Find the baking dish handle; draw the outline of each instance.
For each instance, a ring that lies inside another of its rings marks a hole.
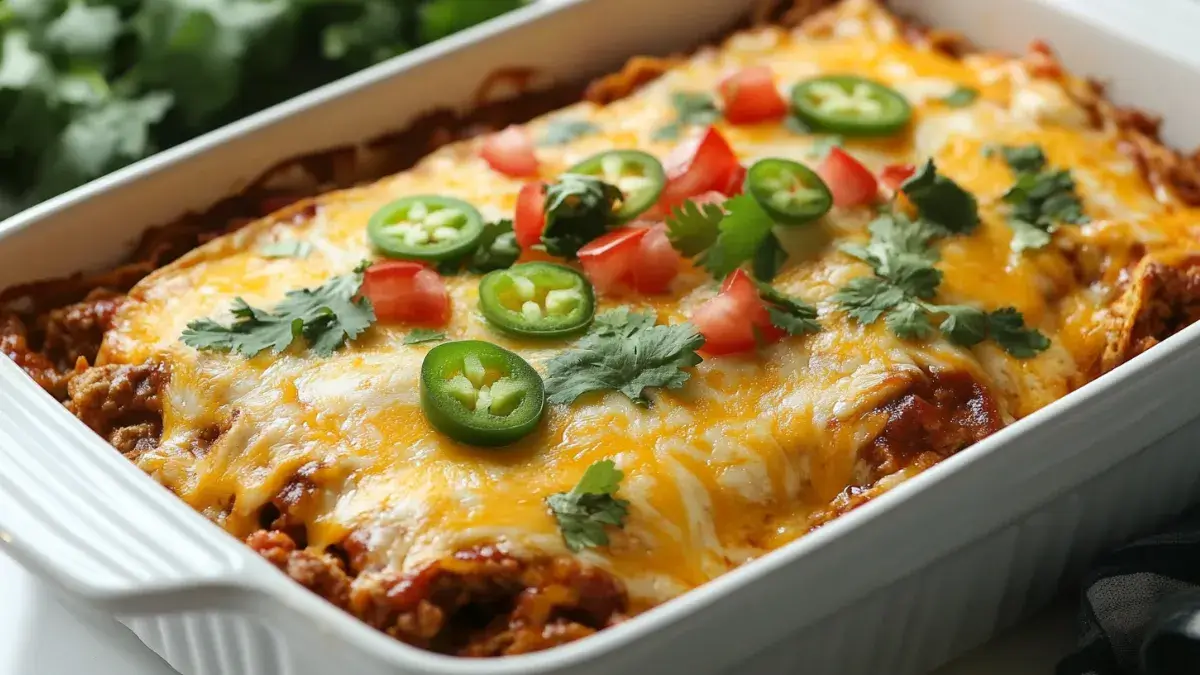
[[[34,573],[73,594],[104,604],[168,589],[194,585],[243,586],[258,557],[148,477],[74,417],[6,358],[0,358],[0,548]]]

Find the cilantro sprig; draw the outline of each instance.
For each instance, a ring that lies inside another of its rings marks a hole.
[[[817,311],[815,307],[801,300],[782,292],[763,282],[758,282],[760,297],[765,304],[772,324],[789,335],[793,336],[819,332],[822,328],[817,320]]]
[[[258,252],[261,256],[272,259],[291,258],[305,258],[312,252],[312,246],[308,241],[293,239],[284,239],[261,246]]]
[[[936,329],[951,343],[962,346],[972,346],[990,338],[1016,358],[1029,358],[1049,347],[1049,340],[1037,330],[1026,327],[1021,313],[1010,307],[989,312],[967,305],[942,305],[932,302],[944,274],[934,266],[940,257],[931,244],[945,232],[943,225],[919,218],[913,222],[902,215],[883,214],[869,225],[870,241],[867,245],[849,244],[841,246],[842,251],[869,264],[876,275],[855,278],[831,297],[851,318],[864,325],[872,324],[882,317],[890,330],[902,339],[925,339],[935,334],[934,319],[942,318]]]
[[[938,173],[934,162],[931,158],[915,174],[902,184],[901,190],[910,202],[917,207],[921,219],[927,224],[935,226],[939,229],[941,234],[969,234],[977,227],[980,221],[978,213],[978,203],[974,196],[945,175]]]
[[[357,337],[375,322],[374,308],[366,297],[358,297],[367,263],[363,262],[350,274],[334,277],[317,288],[289,291],[281,302],[269,311],[252,307],[240,297],[234,300],[232,310],[234,321],[229,327],[207,318],[195,320],[189,323],[180,338],[184,343],[198,350],[232,352],[252,357],[270,348],[275,354],[284,351],[298,338],[303,338],[311,350],[319,356],[327,356]]]
[[[1041,248],[1049,244],[1053,234],[1061,224],[1085,224],[1090,220],[1083,211],[1083,206],[1070,171],[1048,169],[1047,160],[1041,148],[1035,145],[1021,146],[1001,146],[998,150],[1016,176],[1015,184],[1003,195],[1003,201],[1010,205],[1008,223],[1013,232],[1012,249],[1019,253],[1027,249]]]
[[[587,120],[579,119],[556,119],[548,123],[538,143],[542,146],[564,145],[579,138],[597,133],[600,129],[597,125]]]
[[[754,198],[748,195],[739,195],[729,199],[719,206],[712,204],[699,205],[689,201],[674,209],[666,221],[668,237],[674,247],[683,255],[695,258],[696,262],[716,278],[721,279],[747,262],[752,262],[757,277],[766,280],[773,278],[786,259],[786,254],[772,231],[775,223]]]
[[[722,115],[715,102],[713,96],[707,93],[687,91],[672,92],[671,101],[676,119],[654,131],[652,138],[657,141],[677,140],[686,126],[706,126],[719,120]]]
[[[560,257],[573,258],[583,246],[607,232],[611,217],[617,205],[623,198],[621,190],[615,186],[590,176],[574,174],[563,174],[557,181],[547,186],[545,198],[545,225],[542,235],[542,243],[549,254]]]
[[[690,377],[689,368],[698,364],[702,359],[696,352],[704,345],[704,339],[692,324],[657,325],[654,312],[639,313],[631,312],[628,307],[621,307],[597,315],[588,333],[571,348],[546,363],[545,386],[549,402],[557,404],[568,404],[586,393],[607,390],[618,391],[639,405],[650,405],[646,390],[653,388],[679,389]]]
[[[446,341],[448,335],[443,331],[425,328],[416,328],[407,334],[401,342],[405,345],[413,345],[434,342]]]
[[[623,474],[612,460],[602,460],[593,464],[585,471],[578,484],[570,492],[552,494],[545,501],[552,514],[556,519],[565,543],[570,550],[578,552],[585,548],[607,546],[610,540],[605,527],[622,527],[628,514],[629,501],[616,497]]]

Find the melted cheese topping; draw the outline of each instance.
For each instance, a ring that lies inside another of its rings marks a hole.
[[[241,536],[257,528],[259,510],[296,480],[317,490],[298,507],[313,548],[337,543],[351,531],[364,532],[375,565],[407,571],[473,543],[496,542],[517,554],[569,554],[543,499],[572,487],[590,464],[611,457],[626,474],[620,494],[632,503],[626,528],[612,531],[613,545],[577,554],[621,577],[637,603],[651,604],[672,597],[806,532],[812,516],[858,479],[860,449],[878,435],[889,418],[880,408],[934,367],[968,372],[991,391],[1005,423],[1028,414],[1077,387],[1104,340],[1097,327],[1112,287],[1079,288],[1070,261],[1055,248],[1013,255],[1000,197],[1014,180],[1006,164],[981,152],[989,144],[1039,144],[1054,166],[1072,169],[1093,224],[1062,229],[1058,235],[1104,251],[1117,275],[1136,241],[1152,247],[1184,240],[1196,214],[1159,201],[1111,132],[1097,131],[1057,83],[1033,78],[1019,62],[986,54],[957,59],[905,43],[891,17],[871,2],[841,4],[830,34],[818,37],[771,27],[739,34],[718,49],[706,50],[629,98],[604,107],[580,104],[528,124],[535,136],[553,118],[589,119],[603,131],[562,146],[538,148],[545,178],[601,150],[636,147],[664,158],[675,144],[652,140],[653,131],[674,118],[669,96],[676,90],[712,91],[724,74],[745,66],[770,62],[781,86],[824,73],[856,73],[888,83],[913,101],[912,131],[887,140],[849,140],[847,149],[871,168],[936,159],[939,169],[979,197],[983,222],[975,233],[942,241],[940,302],[1017,307],[1054,345],[1036,358],[1017,361],[989,342],[968,350],[939,341],[902,342],[879,324],[864,327],[850,321],[827,300],[838,287],[870,270],[834,249],[838,241],[864,237],[869,212],[833,212],[821,224],[789,231],[790,264],[775,285],[818,305],[823,332],[787,340],[753,356],[706,359],[681,391],[660,392],[647,410],[614,393],[551,407],[539,430],[510,448],[484,450],[458,444],[431,429],[419,408],[418,373],[428,345],[403,346],[407,326],[381,324],[333,357],[321,358],[299,349],[253,358],[191,350],[178,339],[187,322],[204,316],[226,321],[233,297],[269,308],[291,289],[315,286],[372,256],[364,230],[372,213],[397,197],[430,192],[463,198],[492,218],[511,216],[520,183],[491,170],[478,156],[478,140],[442,148],[411,170],[368,186],[323,196],[315,216],[301,223],[266,219],[206,245],[140,283],[105,341],[101,363],[138,363],[157,358],[170,364],[161,447],[140,457],[141,467],[226,529]],[[448,277],[453,306],[449,337],[489,340],[519,353],[538,368],[565,343],[521,341],[489,331],[477,310],[477,277]],[[815,140],[776,125],[720,126],[745,164],[770,155],[808,161]],[[601,306],[647,305],[671,322],[681,320],[717,290],[711,278],[689,269],[666,296],[604,299]],[[267,259],[255,252],[267,243],[290,236],[311,242],[314,252],[305,259]],[[938,101],[960,84],[980,90],[979,102],[956,110]],[[199,441],[214,428],[226,430],[207,448]]]

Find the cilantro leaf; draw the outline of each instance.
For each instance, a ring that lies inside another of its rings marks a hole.
[[[975,102],[979,96],[979,91],[973,88],[962,86],[957,86],[954,90],[940,99],[942,103],[953,108],[960,108],[968,106]]]
[[[906,302],[905,292],[880,277],[864,276],[851,279],[846,286],[834,293],[831,299],[840,306],[848,315],[861,324],[868,325],[873,323],[886,312]]]
[[[234,320],[230,326],[224,326],[210,319],[200,319],[189,323],[181,338],[185,344],[201,350],[230,351],[252,357],[269,348],[277,354],[288,348],[297,337],[303,336],[311,350],[321,356],[328,356],[367,329],[376,319],[369,299],[356,297],[362,282],[365,265],[361,265],[351,274],[335,277],[315,289],[301,289],[288,292],[283,300],[270,312],[252,307],[240,298],[235,299],[232,309]]]
[[[580,248],[607,232],[608,226],[615,207],[623,196],[617,187],[590,176],[571,174],[563,174],[558,181],[549,185],[546,190],[545,203],[545,225],[541,239],[548,253],[557,257],[574,258]]]
[[[549,122],[539,142],[540,146],[564,145],[578,138],[599,132],[599,127],[590,121],[578,119],[557,119]]]
[[[766,304],[772,325],[792,336],[818,332],[822,329],[817,319],[817,311],[815,307],[798,299],[781,292],[765,283],[759,282],[758,286],[761,298]]]
[[[122,29],[121,15],[117,7],[94,4],[89,5],[81,0],[74,0],[67,7],[66,11],[48,24],[45,29],[44,38],[49,46],[61,53],[70,56],[90,56],[104,53],[112,48]]]
[[[520,256],[520,249],[516,242],[511,218],[486,223],[482,234],[468,264],[468,268],[473,272],[480,274],[500,269],[505,269],[512,266]]]
[[[610,542],[604,526],[622,527],[628,514],[629,501],[616,497],[623,474],[610,459],[591,464],[572,491],[552,495],[546,499],[547,505],[557,521],[565,543],[572,551],[577,552],[590,547],[606,546]]]
[[[725,215],[724,210],[716,204],[699,205],[692,201],[686,201],[672,211],[666,220],[668,237],[674,247],[682,254],[689,257],[696,256],[713,245],[717,238],[720,224]]]
[[[259,254],[267,258],[305,258],[312,252],[312,245],[306,241],[294,239],[283,239],[265,245],[258,250]]]
[[[1014,173],[1038,173],[1046,166],[1047,160],[1041,147],[1035,144],[1023,146],[1000,146],[999,150],[1006,162]]]
[[[725,202],[724,207],[727,212],[718,227],[718,234],[716,240],[701,256],[699,262],[717,279],[723,278],[744,263],[752,259],[760,247],[771,233],[774,222],[753,197],[742,194],[734,197]]]
[[[973,307],[962,305],[945,305],[933,307],[937,312],[944,313],[946,317],[939,326],[939,330],[953,343],[962,346],[972,346],[981,342],[986,339],[988,332],[988,318],[986,313]]]
[[[1011,249],[1018,253],[1028,249],[1038,249],[1049,244],[1052,238],[1050,232],[1024,220],[1016,218],[1010,218],[1008,223],[1013,232],[1013,237],[1011,241]]]
[[[424,328],[417,328],[408,333],[403,339],[403,345],[412,345],[430,342],[443,341],[447,339],[447,334],[443,331]]]
[[[901,190],[916,207],[921,218],[939,227],[948,234],[969,234],[979,224],[978,205],[975,197],[949,178],[938,173],[934,163],[931,159],[901,186]]]
[[[753,275],[758,279],[765,281],[772,281],[787,260],[788,255],[777,237],[769,233],[760,245],[754,255],[752,262]]]
[[[934,329],[922,305],[909,299],[905,299],[893,307],[885,316],[885,323],[890,330],[902,339],[924,339],[933,334]]]
[[[568,404],[583,394],[594,391],[613,390],[620,392],[636,403],[647,406],[650,402],[645,390],[649,388],[680,388],[691,376],[685,369],[698,364],[702,358],[695,352],[703,346],[705,340],[691,324],[655,325],[656,318],[653,313],[633,313],[627,308],[620,308],[597,315],[589,332],[570,349],[549,360],[546,365],[546,392],[551,403]]]
[[[690,125],[705,126],[720,120],[722,115],[711,95],[703,92],[677,91],[672,93],[671,102],[677,119],[660,127],[653,133],[652,138],[658,141],[674,140],[678,138],[685,127]]]
[[[1044,247],[1050,243],[1052,234],[1062,223],[1079,224],[1089,222],[1070,171],[1049,169],[1043,150],[1035,145],[1022,146],[1001,146],[1000,151],[1016,176],[1014,184],[1002,197],[1010,206],[1008,222],[1013,232],[1011,247],[1016,252]]]
[[[1044,335],[1035,329],[1027,328],[1024,323],[1023,315],[1013,307],[1006,307],[988,314],[988,329],[992,338],[1011,355],[1017,358],[1030,358],[1047,349],[1050,345],[1049,339]]]

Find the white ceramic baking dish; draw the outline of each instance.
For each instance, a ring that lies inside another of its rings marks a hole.
[[[463,660],[417,651],[376,632],[297,586],[147,478],[79,423],[5,359],[0,359],[0,542],[9,554],[91,610],[113,614],[184,675],[410,674],[485,675],[508,673],[711,673],[727,671],[829,674],[920,673],[947,660],[1037,607],[1096,551],[1148,527],[1200,496],[1200,456],[1190,439],[1200,431],[1200,326],[1194,326],[1094,383],[1002,431],[827,526],[674,601],[591,638],[543,653],[498,660]],[[0,224],[0,286],[114,263],[143,229],[213,203],[282,159],[399,130],[421,111],[435,105],[463,105],[497,64],[535,66],[550,79],[574,80],[616,68],[629,55],[681,49],[729,24],[751,0],[565,0],[530,7],[307,95],[107,177]],[[1189,28],[1200,24],[1200,8],[1176,0],[1135,3],[1115,0],[901,0],[895,6],[930,23],[960,30],[980,45],[1018,51],[1035,36],[1053,43],[1073,70],[1111,81],[1113,98],[1167,114],[1166,140],[1182,147],[1200,143],[1200,56]]]

